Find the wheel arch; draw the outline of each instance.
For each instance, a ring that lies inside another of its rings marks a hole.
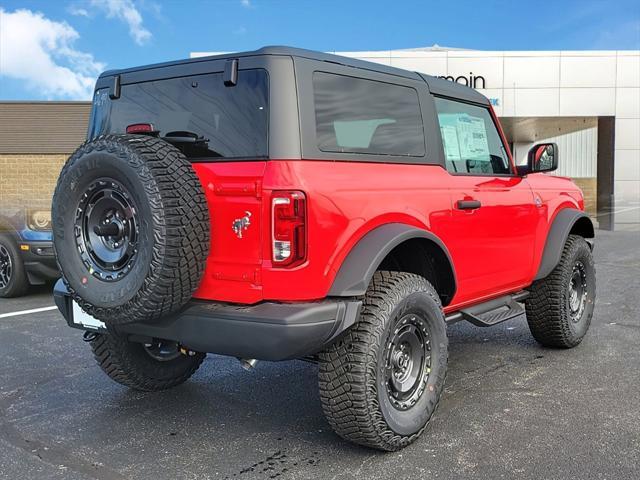
[[[401,223],[392,223],[382,225],[372,230],[359,240],[342,263],[328,294],[339,297],[364,295],[375,272],[381,269],[414,273],[425,277],[431,282],[441,298],[443,305],[447,305],[452,300],[457,288],[455,272],[450,254],[441,239],[431,232]]]
[[[11,235],[14,239],[14,240],[18,241],[18,234],[14,226],[11,221],[6,217],[0,214],[0,234],[4,234]]]
[[[21,240],[18,231],[13,223],[10,218],[0,215],[0,233],[10,238],[17,246]]]
[[[569,235],[574,234],[579,235],[585,238],[594,238],[595,232],[593,223],[586,213],[580,210],[572,208],[564,208],[557,213],[548,232],[542,257],[534,280],[539,280],[548,276],[559,263],[563,249]]]

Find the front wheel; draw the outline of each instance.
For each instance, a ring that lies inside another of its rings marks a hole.
[[[525,302],[527,319],[530,330],[535,339],[544,346],[562,348],[571,348],[579,344],[588,331],[594,311],[596,292],[595,268],[591,250],[585,239],[576,235],[570,235],[566,241],[560,261],[553,271],[545,278],[535,282],[530,289],[531,294]]]
[[[448,355],[445,321],[439,298],[433,287],[422,277],[407,273],[379,271],[374,276],[365,297],[361,318],[341,339],[320,354],[319,377],[320,395],[324,413],[333,429],[343,438],[368,447],[390,451],[405,447],[420,436],[435,410],[444,386]]]
[[[146,391],[156,391],[168,389],[185,382],[198,369],[205,357],[204,353],[196,353],[191,356],[182,354],[177,343],[168,341],[156,340],[148,344],[130,342],[124,337],[113,334],[99,334],[90,342],[95,359],[103,371],[113,380],[132,389]]]
[[[0,298],[4,298],[17,297],[23,295],[28,291],[29,284],[23,262],[16,243],[11,236],[4,234],[0,234]]]

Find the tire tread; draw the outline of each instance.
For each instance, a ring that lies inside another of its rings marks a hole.
[[[424,278],[414,274],[399,272],[377,271],[365,296],[361,318],[342,338],[320,354],[319,379],[320,395],[323,411],[332,429],[340,436],[355,443],[380,450],[393,451],[403,448],[419,437],[427,426],[431,417],[417,432],[411,435],[399,435],[389,428],[380,411],[376,388],[377,348],[383,342],[386,320],[396,304],[408,295],[415,292],[426,292],[440,308],[440,300],[435,290]],[[442,377],[434,382],[443,386],[445,378],[447,355],[443,359],[445,368],[440,369]],[[432,413],[436,410],[439,398],[437,394],[434,404],[430,405]]]
[[[90,342],[93,354],[100,368],[113,380],[132,389],[144,391],[156,391],[165,390],[176,386],[188,380],[200,366],[205,358],[204,354],[199,353],[192,357],[181,358],[186,365],[179,372],[169,378],[162,378],[167,376],[160,373],[168,367],[161,362],[157,361],[158,376],[152,376],[142,371],[138,359],[130,351],[131,346],[136,347],[123,338],[109,334],[100,334]]]
[[[586,267],[595,269],[589,247],[583,237],[576,235],[569,235],[564,247],[559,263],[546,278],[536,281],[529,290],[530,294],[525,301],[527,321],[532,334],[539,343],[545,346],[559,348],[572,348],[579,344],[584,336],[576,336],[570,327],[566,306],[567,277],[573,269],[572,259],[581,252],[587,256],[589,265]],[[592,309],[585,321],[591,323]]]

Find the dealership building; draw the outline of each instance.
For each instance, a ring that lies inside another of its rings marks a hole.
[[[489,98],[504,127],[517,162],[525,161],[528,149],[536,142],[555,141],[560,148],[560,166],[557,174],[572,177],[585,193],[587,210],[604,229],[637,229],[640,225],[640,51],[480,51],[435,47],[379,51],[334,52],[338,54],[437,76],[475,88]],[[64,160],[84,138],[90,106],[90,102],[0,102],[0,206],[23,204],[25,189],[29,190],[26,196],[43,198],[48,203],[58,173]],[[195,57],[213,54],[199,52],[190,54]]]

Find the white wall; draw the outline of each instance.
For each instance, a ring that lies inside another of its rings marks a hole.
[[[589,128],[587,129],[578,131],[558,136],[546,138],[541,138],[536,142],[556,142],[559,152],[559,167],[555,174],[574,178],[593,178],[597,176],[597,128]],[[520,142],[514,144],[514,156],[517,164],[522,165],[526,164],[529,149],[535,144],[532,142]]]

